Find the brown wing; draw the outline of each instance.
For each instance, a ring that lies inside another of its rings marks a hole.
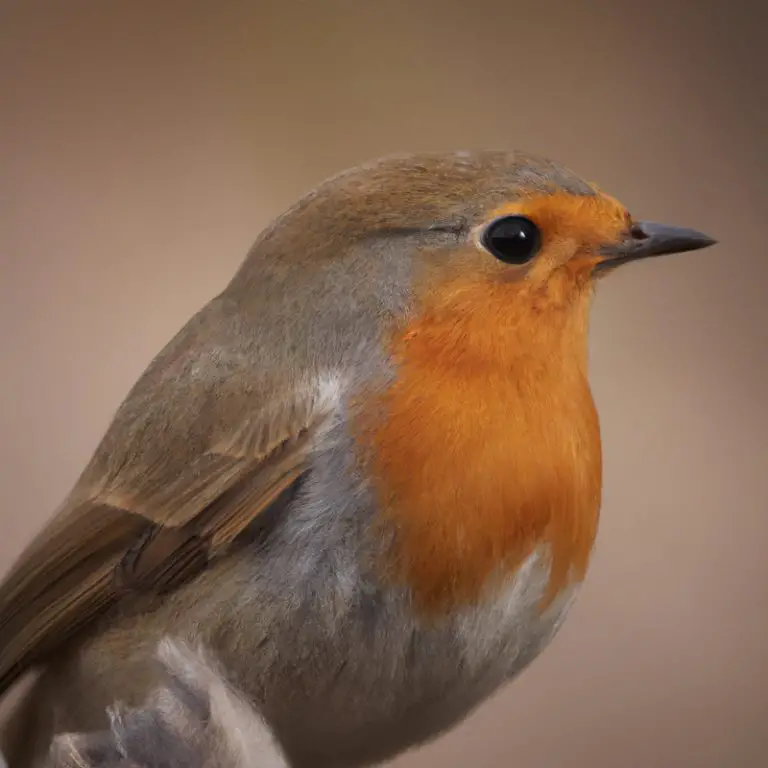
[[[200,503],[187,506],[186,514],[158,524],[125,505],[118,506],[99,498],[81,501],[69,509],[67,516],[32,545],[0,590],[0,691],[4,690],[23,672],[116,602],[124,592],[135,589],[165,591],[190,578],[230,544],[234,538],[298,478],[305,466],[304,461],[311,431],[306,429],[283,443],[261,461],[212,453],[206,455],[177,480],[198,488]]]
[[[307,385],[272,389],[263,380],[255,387],[244,362],[223,366],[220,339],[201,341],[199,327],[184,330],[150,367],[123,404],[89,466],[64,507],[29,546],[0,587],[0,692],[131,590],[162,591],[173,588],[200,571],[212,557],[225,553],[233,539],[295,482],[304,470],[316,429],[327,417],[327,403],[319,402],[317,389]],[[207,365],[213,348],[218,358],[200,382],[199,360]]]

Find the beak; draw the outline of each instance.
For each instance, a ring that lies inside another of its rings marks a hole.
[[[701,249],[716,244],[716,240],[707,235],[695,230],[666,225],[652,222],[634,222],[626,239],[620,243],[604,247],[601,251],[605,258],[595,267],[599,271],[615,267],[628,262],[661,255],[677,253]]]

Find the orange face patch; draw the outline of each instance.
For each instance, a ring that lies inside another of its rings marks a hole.
[[[550,195],[526,198],[501,206],[489,214],[489,219],[510,215],[524,215],[534,221],[542,232],[544,256],[555,264],[575,256],[585,260],[585,265],[596,263],[599,259],[595,250],[602,245],[617,242],[628,229],[630,218],[626,208],[613,198],[603,193],[592,196],[583,196],[558,193]]]
[[[541,290],[527,284],[494,281],[470,275],[442,286],[431,286],[418,317],[392,335],[390,350],[398,371],[391,387],[362,413],[360,439],[365,447],[383,521],[394,531],[394,543],[381,564],[389,578],[409,588],[421,613],[435,615],[480,599],[493,580],[514,572],[532,551],[545,547],[552,558],[547,602],[570,581],[584,576],[596,533],[601,491],[601,454],[598,422],[586,376],[586,333],[591,291],[564,269]],[[551,215],[532,200],[531,216],[544,217]],[[618,224],[612,224],[602,231],[618,232]]]

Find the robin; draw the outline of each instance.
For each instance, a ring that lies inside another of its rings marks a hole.
[[[387,158],[333,177],[306,196],[264,231],[227,287],[188,322],[134,385],[63,507],[20,557],[0,589],[0,691],[30,669],[42,672],[4,735],[11,768],[40,765],[55,733],[105,728],[107,706],[117,699],[137,707],[163,678],[153,650],[166,634],[211,649],[229,679],[263,715],[293,768],[354,768],[387,760],[452,728],[537,656],[559,628],[587,571],[598,523],[602,477],[600,431],[587,374],[587,327],[594,286],[604,276],[633,260],[708,247],[715,240],[697,231],[635,220],[618,201],[554,162],[514,152],[483,151]]]

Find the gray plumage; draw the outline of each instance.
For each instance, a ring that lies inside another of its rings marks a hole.
[[[202,651],[197,652],[168,638],[161,643],[157,653],[166,674],[163,683],[141,707],[129,708],[117,703],[109,708],[110,729],[94,733],[69,733],[56,736],[45,768],[286,768],[286,763],[266,724],[259,715],[225,679],[213,661]]]

